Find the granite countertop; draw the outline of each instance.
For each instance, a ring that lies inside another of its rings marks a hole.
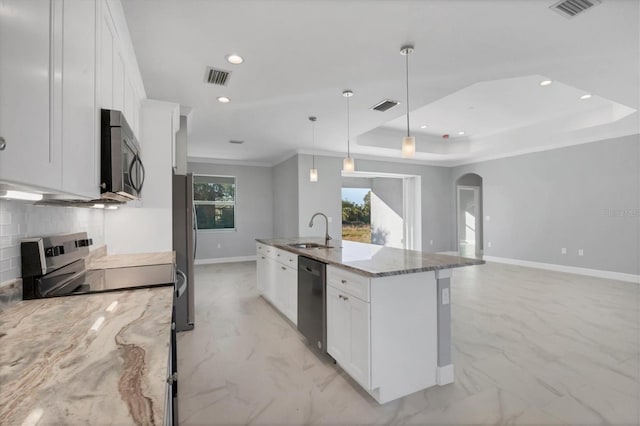
[[[256,239],[256,241],[314,259],[322,262],[340,267],[365,276],[376,277],[398,275],[484,264],[485,262],[481,260],[450,255],[423,252],[348,241],[341,241],[341,247],[325,248],[302,249],[288,246],[295,243],[310,242],[324,244],[324,238],[310,237],[298,237],[296,238]],[[333,239],[328,244],[336,244]]]
[[[165,395],[168,357],[170,349],[170,331],[173,291],[171,287],[156,288],[24,301],[17,302],[0,313],[0,415],[0,424],[83,424],[100,423],[123,424],[159,424],[164,422]]]
[[[86,268],[89,269],[107,269],[124,267],[141,266],[161,264],[175,264],[175,252],[171,251],[167,252],[141,253],[106,255],[106,253],[99,253],[88,258]]]

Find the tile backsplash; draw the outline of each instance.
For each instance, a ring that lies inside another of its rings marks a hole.
[[[24,238],[46,236],[63,233],[78,232],[87,232],[88,236],[93,239],[93,248],[104,244],[104,211],[99,209],[83,208],[38,206],[18,201],[0,200],[0,284],[4,283],[19,277],[21,273],[20,254],[20,240]]]

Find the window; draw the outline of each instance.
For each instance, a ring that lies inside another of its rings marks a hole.
[[[201,230],[231,230],[235,228],[236,177],[225,176],[194,175],[193,184],[194,202],[196,213],[197,227]]]

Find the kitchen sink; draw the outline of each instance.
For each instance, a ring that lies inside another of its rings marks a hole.
[[[331,248],[331,247],[316,243],[295,243],[291,244],[288,244],[290,247],[303,249],[318,248]]]

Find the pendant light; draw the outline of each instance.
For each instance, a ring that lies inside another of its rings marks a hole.
[[[415,153],[415,137],[410,135],[409,107],[409,61],[408,57],[414,50],[414,46],[410,45],[406,45],[401,47],[400,54],[406,57],[406,108],[407,112],[406,116],[407,124],[407,135],[403,138],[402,143],[402,156],[405,158],[410,158],[414,157]]]
[[[308,118],[311,123],[312,135],[312,148],[313,146],[312,166],[309,176],[310,182],[317,182],[318,180],[318,172],[315,165],[315,123],[317,119],[317,118],[312,116]]]
[[[347,151],[347,157],[343,161],[343,172],[352,172],[355,170],[355,166],[353,158],[351,158],[350,153],[350,127],[349,102],[349,98],[353,96],[353,92],[350,90],[344,90],[342,94],[347,100],[347,144],[348,142]]]

